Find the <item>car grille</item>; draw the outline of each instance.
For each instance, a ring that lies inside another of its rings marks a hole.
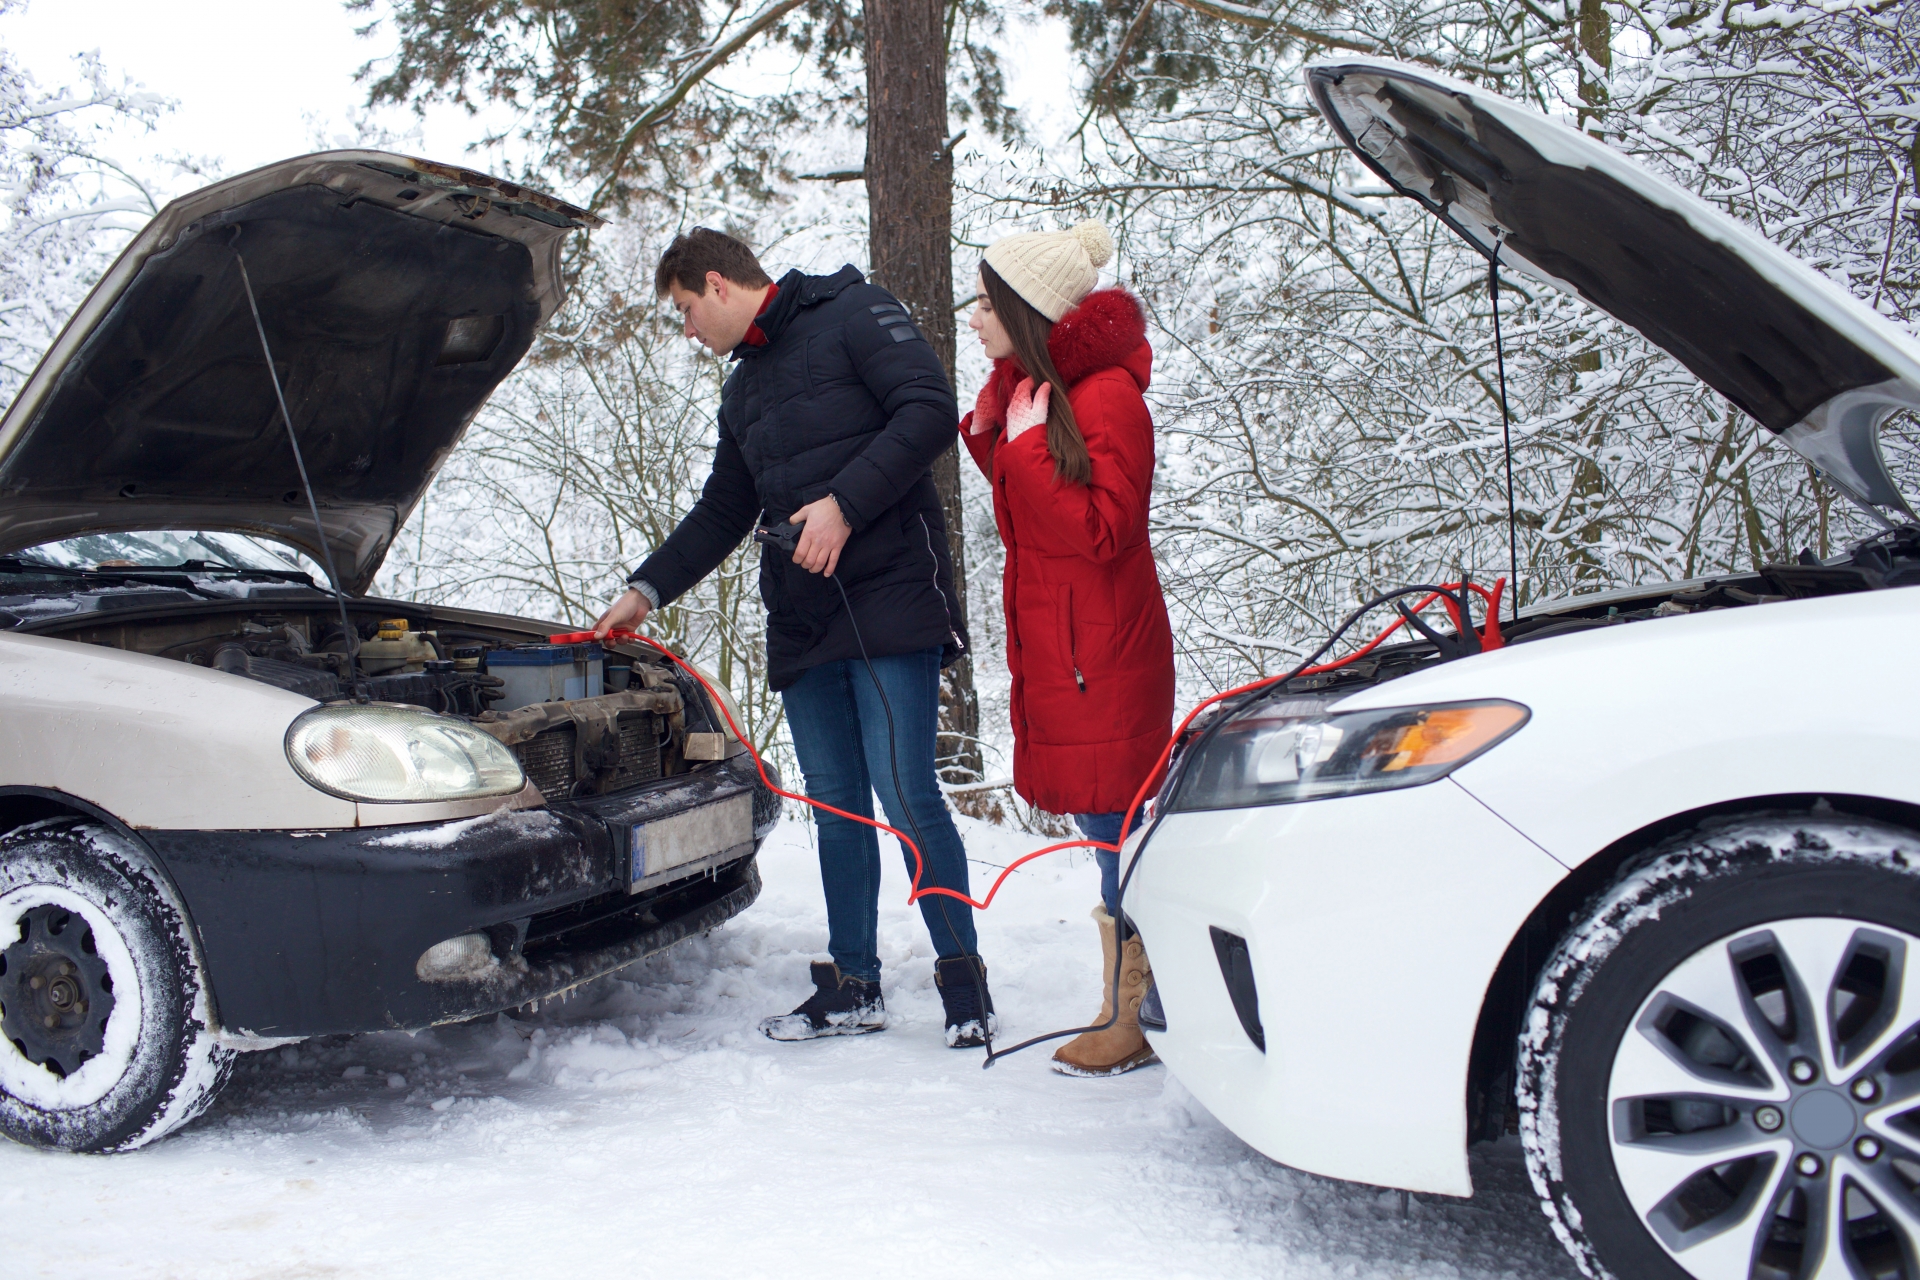
[[[526,775],[549,801],[580,795],[615,791],[662,777],[657,720],[652,712],[636,711],[623,714],[619,720],[619,762],[608,778],[597,780],[591,775],[583,780],[576,776],[576,726],[568,725],[550,729],[513,748]]]

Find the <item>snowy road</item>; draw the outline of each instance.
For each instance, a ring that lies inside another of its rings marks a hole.
[[[62,1158],[0,1143],[0,1214],[14,1225],[3,1271],[13,1276],[318,1277],[324,1276],[1055,1275],[1562,1279],[1576,1274],[1548,1233],[1511,1142],[1475,1155],[1475,1200],[1416,1199],[1404,1220],[1396,1193],[1328,1181],[1277,1166],[1231,1137],[1158,1066],[1107,1083],[1054,1077],[1040,1049],[981,1072],[978,1054],[945,1049],[925,932],[908,915],[898,857],[888,849],[881,927],[892,1027],[886,1034],[789,1046],[764,1041],[753,1024],[798,1002],[826,935],[808,826],[788,821],[763,851],[766,894],[744,918],[535,1015],[427,1033],[342,1037],[246,1058],[216,1109],[178,1136],[128,1157]],[[1034,1034],[1087,1016],[1097,998],[1094,868],[1057,857],[1014,879],[981,925],[1005,1035]],[[1033,843],[978,823],[963,823],[977,877]]]

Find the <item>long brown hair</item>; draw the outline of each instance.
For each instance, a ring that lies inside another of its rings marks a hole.
[[[1046,443],[1056,465],[1055,478],[1085,486],[1091,479],[1090,457],[1069,400],[1069,389],[1051,359],[1047,344],[1054,324],[1024,299],[984,260],[979,268],[989,306],[998,317],[1012,348],[1014,361],[1038,384],[1050,384]]]

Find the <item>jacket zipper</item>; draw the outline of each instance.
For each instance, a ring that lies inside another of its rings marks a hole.
[[[1018,577],[1017,562],[1018,537],[1010,537],[1005,540],[1008,561],[1005,572],[1012,573],[1016,582]],[[1019,632],[1017,613],[1011,609],[1008,613],[1009,634],[1014,649],[1019,652],[1023,648]],[[1007,523],[1010,534],[1013,526],[1010,499],[1007,494],[1006,478],[1003,472],[996,475],[996,479],[1001,491],[1001,499],[1006,505]],[[1029,731],[1029,723],[1024,710],[1024,700],[1019,702],[1021,718],[1020,731],[1023,735]],[[996,471],[998,470],[996,449]]]
[[[923,513],[919,518],[923,528],[923,534],[929,554],[932,570],[932,583],[937,595],[941,598],[944,610],[949,622],[950,637],[957,652],[963,654],[968,651],[965,641],[960,637],[954,622],[954,613],[951,602],[940,587],[938,581],[938,559],[931,540],[930,527]]]
[[[1068,599],[1068,614],[1070,649],[1070,657],[1074,676],[1080,692],[1084,695],[1087,691],[1087,685],[1078,663],[1077,652],[1077,629],[1075,625],[1072,588],[1069,586]]]

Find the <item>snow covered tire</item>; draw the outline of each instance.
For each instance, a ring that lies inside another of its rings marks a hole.
[[[1843,817],[1823,805],[1812,814],[1766,814],[1712,822],[1668,842],[1633,864],[1586,907],[1542,971],[1521,1036],[1517,1092],[1528,1172],[1554,1230],[1585,1274],[1598,1280],[1693,1280],[1826,1274],[1917,1277],[1920,1139],[1885,1124],[1896,1114],[1920,1115],[1920,1039],[1911,1015],[1920,986],[1920,835],[1893,825]]]
[[[203,973],[183,906],[140,848],[99,824],[62,818],[0,835],[0,1026],[0,1134],[31,1146],[75,1152],[123,1151],[145,1145],[202,1113],[228,1075],[234,1053],[218,1044]]]

